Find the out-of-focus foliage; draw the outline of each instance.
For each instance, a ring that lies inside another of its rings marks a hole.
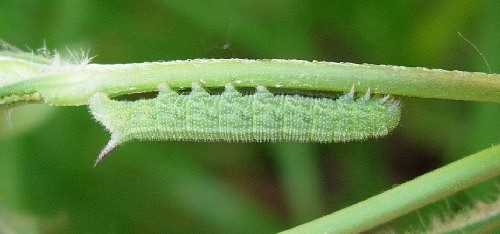
[[[42,232],[267,232],[283,230],[362,200],[458,158],[500,142],[500,108],[497,104],[414,99],[402,97],[403,113],[401,126],[387,138],[343,144],[249,144],[166,142],[135,142],[120,146],[98,168],[92,169],[93,161],[109,136],[90,116],[86,107],[56,107],[36,106],[0,111],[0,218],[9,217],[7,221],[0,221],[0,231],[18,227],[23,222]],[[476,51],[459,36],[459,31],[476,45],[491,65],[491,72],[499,72],[500,4],[496,0],[432,1],[308,1],[302,0],[246,1],[167,1],[94,1],[82,0],[36,1],[3,0],[0,4],[0,38],[22,49],[35,50],[44,46],[66,53],[68,49],[89,49],[95,63],[124,63],[195,58],[286,58],[400,65],[488,72],[488,68]],[[469,197],[488,193],[490,186],[485,185],[457,198],[461,203]],[[401,225],[411,221],[401,220]]]

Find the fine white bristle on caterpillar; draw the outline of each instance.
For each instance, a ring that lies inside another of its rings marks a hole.
[[[345,96],[350,98],[354,98],[355,90],[355,86],[353,85],[350,90],[346,95],[345,93]]]
[[[364,100],[369,100],[370,98],[370,88],[368,88],[367,91],[363,97]]]
[[[390,95],[386,95],[382,98],[378,100],[381,100],[379,102],[382,104],[388,101],[390,97]]]

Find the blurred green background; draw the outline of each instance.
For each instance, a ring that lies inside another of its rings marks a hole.
[[[403,105],[402,125],[386,138],[342,144],[238,143],[134,142],[120,146],[96,168],[91,168],[96,157],[110,135],[92,119],[86,107],[51,107],[40,105],[23,106],[0,110],[0,231],[97,233],[160,232],[273,232],[286,229],[355,203],[445,164],[500,142],[500,109],[498,104],[409,98],[401,97]],[[198,58],[282,58],[429,67],[456,70],[489,72],[488,68],[475,49],[459,36],[460,32],[477,46],[491,66],[491,72],[500,73],[500,2],[495,0],[433,1],[333,1],[277,0],[203,1],[183,0],[174,1],[22,0],[0,0],[0,38],[24,50],[35,50],[45,45],[66,55],[68,50],[89,50],[96,63],[123,63]]]

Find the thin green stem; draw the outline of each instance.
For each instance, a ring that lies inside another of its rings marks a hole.
[[[321,204],[321,192],[319,168],[319,160],[316,156],[318,149],[318,145],[314,144],[300,144],[285,142],[287,143],[276,143],[271,145],[278,167],[280,171],[281,182],[287,195],[287,204],[289,204],[291,222],[295,224],[303,223],[317,217],[322,213]]]
[[[103,92],[112,97],[123,94],[147,92],[157,90],[158,83],[168,83],[171,88],[188,88],[194,82],[200,82],[205,88],[222,87],[228,83],[232,83],[237,87],[255,87],[259,85],[286,90],[309,91],[332,91],[345,92],[354,86],[356,91],[363,92],[369,89],[373,93],[413,96],[415,97],[494,102],[500,103],[500,75],[473,72],[449,71],[433,69],[380,65],[322,62],[312,62],[293,60],[257,60],[235,59],[199,59],[192,60],[150,63],[105,65],[95,64],[76,65],[62,69],[52,68],[42,69],[38,76],[16,80],[12,77],[7,84],[0,82],[0,105],[23,101],[19,95],[29,94],[42,97],[31,100],[28,96],[25,101],[42,102],[54,105],[83,105],[88,103],[89,98],[97,92]],[[5,65],[0,71],[6,74],[11,71],[4,72]]]
[[[497,145],[447,165],[378,195],[334,213],[285,231],[282,233],[356,233],[368,230],[386,222],[420,208],[426,205],[444,198],[459,191],[486,180],[500,176],[500,145]]]

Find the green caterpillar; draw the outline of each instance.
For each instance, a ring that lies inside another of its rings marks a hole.
[[[355,100],[354,90],[336,99],[306,97],[298,95],[274,95],[262,86],[257,86],[255,94],[244,95],[237,91],[232,84],[227,84],[223,93],[219,95],[212,95],[203,89],[199,83],[194,83],[190,95],[180,95],[165,84],[159,85],[159,95],[154,99],[131,101],[118,101],[109,99],[105,94],[99,93],[93,96],[89,105],[91,112],[96,120],[102,123],[111,133],[111,139],[96,160],[96,165],[114,148],[121,143],[131,140],[211,141],[244,142],[286,141],[291,142],[342,142],[386,135],[397,126],[400,118],[400,102],[387,97],[376,99],[370,98],[368,94]]]

